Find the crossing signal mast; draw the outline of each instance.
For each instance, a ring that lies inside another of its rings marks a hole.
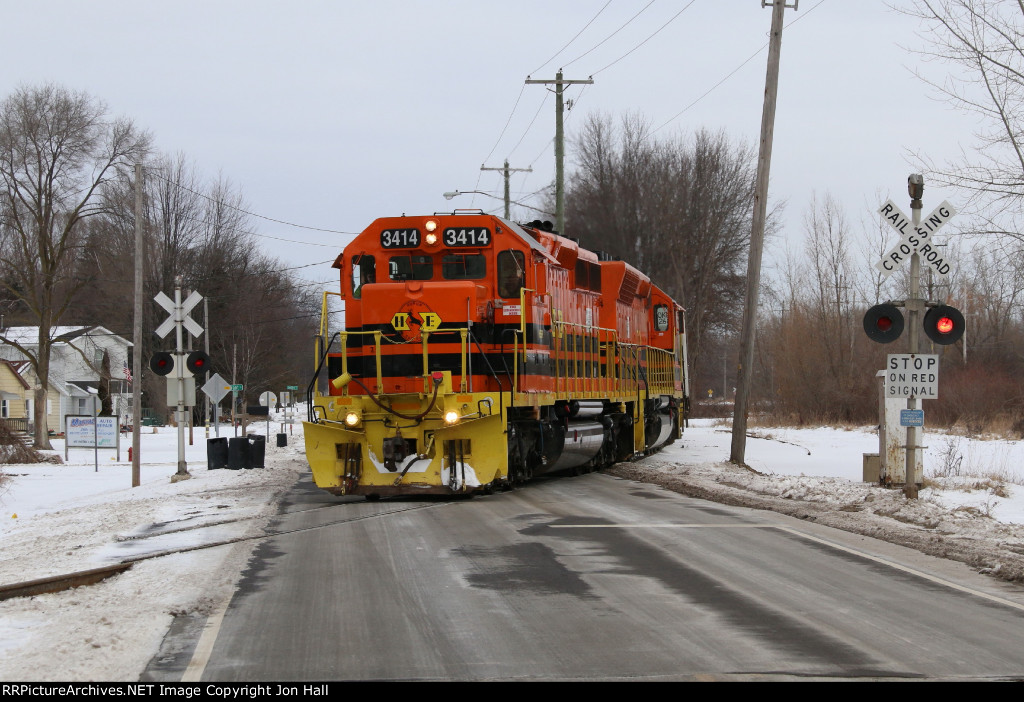
[[[924,182],[922,174],[911,174],[908,179],[908,192],[911,198],[912,218],[908,218],[890,198],[878,211],[892,228],[902,235],[900,240],[875,267],[886,277],[908,260],[910,264],[910,295],[907,300],[877,304],[867,310],[863,322],[865,332],[872,341],[888,345],[900,338],[905,327],[909,327],[909,353],[901,358],[896,354],[889,355],[887,363],[886,392],[886,397],[907,397],[907,424],[900,424],[907,427],[905,495],[909,498],[917,498],[917,487],[914,475],[917,467],[918,434],[917,427],[923,427],[923,411],[918,408],[919,396],[937,398],[938,355],[924,356],[920,353],[920,332],[922,328],[929,340],[938,345],[951,345],[961,339],[965,332],[965,318],[959,310],[951,306],[922,299],[920,293],[920,274],[922,260],[941,276],[949,273],[950,265],[940,248],[933,243],[933,236],[957,211],[945,200],[922,221],[921,213]],[[910,322],[906,326],[901,306],[907,310]],[[923,367],[930,369],[925,372],[912,372]],[[911,368],[909,373],[898,372],[904,368]]]
[[[173,300],[161,292],[153,299],[172,315],[154,331],[162,338],[167,336],[172,330],[176,332],[176,344],[174,353],[164,351],[155,353],[150,360],[150,368],[156,375],[167,376],[168,405],[175,404],[178,429],[178,470],[172,481],[190,478],[184,454],[184,438],[185,408],[195,406],[195,375],[209,372],[209,356],[203,351],[197,350],[186,352],[183,347],[183,329],[197,337],[203,333],[204,329],[189,317],[189,313],[204,297],[194,290],[183,302],[181,298],[182,278],[178,275],[175,280],[175,291]]]

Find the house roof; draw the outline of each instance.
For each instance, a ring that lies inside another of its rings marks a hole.
[[[19,375],[22,381],[27,383],[26,375],[35,379],[35,375],[32,368],[31,362],[27,360],[22,359],[6,361]],[[60,394],[65,396],[70,394],[66,387],[63,383],[59,383],[51,379],[49,383],[50,388],[57,390]],[[30,382],[26,387],[31,387]]]
[[[0,365],[9,367],[12,374],[20,383],[25,389],[30,389],[31,387],[29,383],[22,376],[18,368],[15,364],[15,362],[8,361],[0,359]],[[23,363],[27,364],[29,362],[26,361],[22,362],[17,362],[19,366]]]

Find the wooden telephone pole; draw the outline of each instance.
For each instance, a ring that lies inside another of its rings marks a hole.
[[[481,171],[501,171],[504,175],[504,219],[510,220],[510,206],[511,202],[510,195],[510,172],[532,172],[532,168],[510,168],[508,160],[505,160],[502,168],[489,167],[481,166]]]
[[[140,458],[142,409],[141,389],[142,383],[142,360],[143,290],[143,268],[144,256],[142,222],[143,224],[143,199],[144,177],[142,163],[135,163],[135,214],[134,301],[132,383],[132,487],[139,487],[141,482]]]
[[[564,138],[563,115],[564,111],[563,90],[565,85],[572,84],[594,84],[592,78],[581,80],[565,80],[561,71],[558,71],[554,80],[533,80],[527,77],[526,84],[554,84],[556,99],[556,122],[555,145],[556,169],[556,229],[558,233],[565,235],[564,224]]]
[[[766,213],[766,206],[778,85],[785,0],[762,0],[762,7],[772,5],[772,15],[765,94],[763,107],[759,153],[755,187],[750,248],[748,263],[746,300],[742,324],[730,461],[742,465],[745,461],[745,445],[750,387],[752,371],[757,310]],[[793,10],[797,8],[797,2],[793,2]]]

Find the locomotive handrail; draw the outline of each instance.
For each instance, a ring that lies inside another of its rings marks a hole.
[[[503,412],[504,407],[503,398],[503,386],[500,378],[492,366],[479,342],[468,328],[469,339],[475,344],[480,353],[481,357],[498,385],[499,391],[499,415],[502,420],[504,419]]]
[[[310,423],[315,422],[315,414],[313,400],[313,393],[319,374],[328,355],[329,350],[335,339],[341,332],[337,332],[325,346],[312,379],[307,389],[307,418]],[[321,339],[324,337],[317,337]]]
[[[327,299],[329,295],[339,296],[339,298],[343,298],[340,292],[324,291],[322,298],[322,304],[320,330],[320,336],[326,337],[329,331],[328,325],[329,319],[329,311],[327,303]]]
[[[508,377],[511,385],[510,389],[510,393],[514,394],[516,390],[516,375],[513,370],[510,370],[505,359],[505,335],[510,333],[514,336],[513,349],[513,354],[514,366],[518,366],[518,361],[516,357],[516,350],[517,346],[515,342],[515,336],[520,333],[518,329],[506,328],[501,333],[499,338],[500,344],[500,356],[505,369],[505,373]]]
[[[351,331],[337,332],[341,337],[341,344],[340,355],[342,362],[341,375],[348,374],[348,361],[347,344],[348,336],[353,335],[374,335],[374,341],[376,373],[376,378],[378,390],[383,387],[383,378],[381,368],[381,341],[383,334],[380,330],[373,331]],[[347,385],[341,389],[343,395],[348,395]]]
[[[604,348],[616,348],[619,343],[617,339],[617,330],[593,325],[588,326],[581,323],[552,320],[552,326],[559,330],[558,338],[562,338],[566,329],[578,330],[589,339],[591,350],[585,353],[588,362],[597,366],[596,376],[580,376],[574,373],[562,375],[557,362],[561,359],[562,344],[555,344],[555,387],[557,392],[560,385],[563,392],[575,392],[579,391],[592,393],[596,390],[608,390],[619,389],[621,379],[615,376],[615,365],[612,358],[607,359],[604,372],[601,371],[601,334],[607,335]],[[568,371],[568,363],[577,364],[580,360],[581,351],[574,342],[571,357],[567,354],[565,359]],[[593,381],[605,381],[604,385]]]

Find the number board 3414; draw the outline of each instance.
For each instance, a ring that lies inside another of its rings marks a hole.
[[[414,248],[420,245],[420,231],[412,227],[412,229],[401,229],[383,230],[380,234],[380,243],[382,248]]]
[[[452,247],[476,247],[487,246],[491,244],[491,234],[488,228],[479,227],[475,228],[458,228],[452,227],[444,229],[443,236],[443,242],[445,246]]]

